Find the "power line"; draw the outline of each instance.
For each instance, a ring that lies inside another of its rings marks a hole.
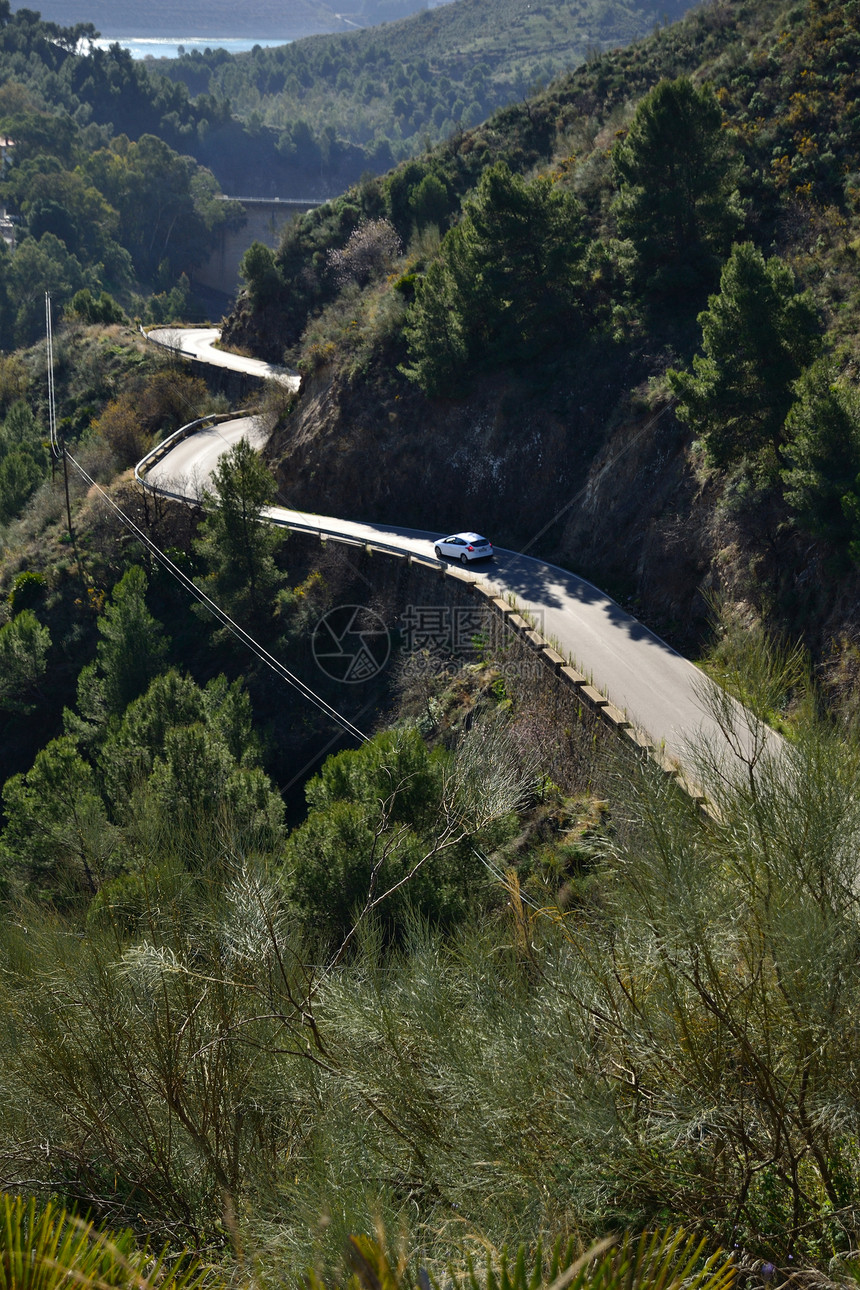
[[[260,660],[345,731],[361,743],[369,742],[369,737],[307,686],[238,624],[181,570],[123,510],[66,449],[66,455],[84,480],[99,493],[121,520],[144,544],[158,562],[188,591],[236,636]],[[474,854],[494,878],[503,886],[508,887],[506,876],[483,852],[473,846]],[[538,914],[546,912],[526,893],[520,892],[520,900]]]
[[[496,864],[472,843],[472,851],[476,857],[494,879],[502,886],[507,889],[510,886],[507,877]],[[168,557],[162,553],[138,527],[124,515],[109,496],[100,489],[99,490],[109,503],[125,521],[137,532],[139,532],[145,543],[157,554],[157,558],[162,558],[165,563],[165,567],[172,564]],[[531,909],[536,915],[545,915],[545,909],[540,905],[526,892],[520,891],[519,896],[522,903]],[[209,600],[197,587],[176,566],[172,566],[171,573],[175,568],[175,575],[185,584],[189,584],[189,588],[200,600]],[[354,727],[351,727],[351,732],[363,742],[368,742],[368,737]],[[220,432],[219,428],[215,425],[214,430],[227,444],[227,439]],[[215,606],[213,612],[217,611],[219,616],[224,613]],[[297,777],[294,777],[286,787],[290,787]],[[141,481],[144,488],[149,487],[146,483]],[[339,724],[343,725],[343,720],[339,720]],[[276,660],[271,660],[279,667]],[[222,620],[226,619],[226,614]],[[254,642],[255,647],[258,642]],[[237,630],[242,631],[241,627]],[[317,760],[316,756],[313,760]]]
[[[181,570],[123,510],[66,449],[65,454],[85,481],[99,493],[121,520],[144,544],[158,562],[188,591],[236,636],[253,654],[346,732],[363,744],[369,742],[369,737],[307,686],[238,624]],[[507,890],[510,884],[507,877],[495,863],[472,843],[473,853],[494,879]],[[519,895],[521,902],[539,916],[547,916],[547,911],[527,893],[520,890]]]
[[[134,533],[160,564],[244,645],[271,670],[295,689],[309,702],[352,737],[364,744],[370,738],[340,713],[270,653],[180,569],[122,509],[66,449],[66,455],[84,480],[97,491],[119,517],[122,523]]]
[[[130,520],[104,491],[99,488],[100,492],[128,526],[139,535],[147,546],[173,575],[184,585],[222,621],[239,635],[239,639],[243,639],[257,656],[265,659],[280,675],[287,671],[255,641],[236,624],[189,579],[169,559],[134,522]],[[508,879],[498,866],[478,848],[472,843],[472,850],[475,856],[497,882],[506,889],[509,885]],[[367,742],[369,738],[331,708],[330,713],[335,721],[362,742]],[[546,916],[546,910],[525,892],[519,891],[520,901],[539,916]],[[308,690],[308,697],[319,706],[324,704],[324,710],[329,708],[326,702]],[[661,413],[637,433],[636,440],[660,418]],[[557,515],[528,545],[532,545],[558,517]],[[578,498],[574,497],[559,514],[570,508]],[[228,442],[217,427],[212,427],[221,439]],[[71,458],[84,477],[90,479],[79,465]],[[301,686],[305,685],[293,677],[291,682]],[[633,445],[628,443],[622,451],[626,451]],[[145,489],[147,484],[141,481]]]

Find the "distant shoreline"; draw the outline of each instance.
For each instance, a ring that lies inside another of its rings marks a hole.
[[[224,45],[227,39],[257,42],[285,43],[308,36],[350,30],[350,23],[339,17],[322,0],[246,0],[241,6],[234,0],[147,0],[146,5],[134,0],[12,0],[13,12],[27,5],[40,12],[43,20],[69,26],[84,22],[90,22],[102,38],[109,43],[146,39],[186,45],[200,40],[211,46]]]
[[[129,51],[134,60],[172,58],[181,57],[181,52],[188,53],[210,49],[224,49],[231,54],[246,52],[257,46],[266,47],[278,47],[291,43],[290,39],[265,37],[254,38],[183,36],[103,36],[94,44],[103,49],[116,44]]]

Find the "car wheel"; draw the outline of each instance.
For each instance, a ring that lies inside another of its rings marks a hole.
[[[440,560],[443,558],[442,553],[440,548],[437,544],[434,549],[436,557]]]
[[[464,552],[460,557],[460,561],[463,566],[466,566],[468,563],[468,558]]]

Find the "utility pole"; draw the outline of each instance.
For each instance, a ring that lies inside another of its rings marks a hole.
[[[59,436],[57,428],[55,401],[52,314],[50,292],[45,292],[48,407],[50,444],[53,460],[62,458],[66,507],[69,536],[82,584],[84,579],[76,544],[71,515],[67,453],[64,438]]]

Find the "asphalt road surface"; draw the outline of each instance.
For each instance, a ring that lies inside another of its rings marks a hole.
[[[162,327],[150,330],[147,334],[147,339],[164,348],[177,352],[182,356],[221,367],[276,381],[297,389],[299,382],[298,375],[283,368],[216,348],[215,343],[220,339],[221,331],[216,328],[205,328],[189,329]]]
[[[697,668],[625,611],[614,600],[584,579],[547,562],[496,547],[494,560],[468,566],[470,573],[504,594],[512,593],[520,605],[537,619],[536,626],[543,636],[551,638],[616,706],[659,747],[690,770],[692,747],[703,738],[724,746],[725,741],[702,696],[711,685]],[[253,418],[240,418],[204,430],[182,441],[145,474],[149,483],[182,496],[198,499],[219,456],[240,438],[247,437],[255,447],[262,447],[266,434]],[[347,520],[273,507],[268,512],[274,522],[309,531],[379,543],[432,558],[434,543],[444,534]]]

